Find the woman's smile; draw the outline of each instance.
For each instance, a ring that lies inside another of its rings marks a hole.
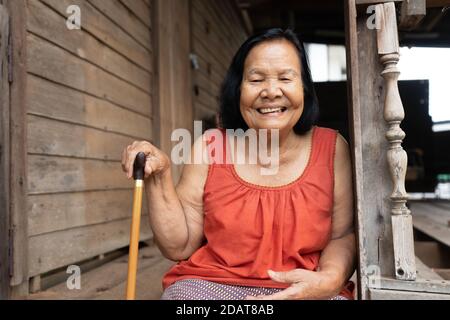
[[[264,116],[277,117],[283,115],[284,112],[287,111],[287,107],[282,106],[278,107],[274,106],[275,107],[266,106],[268,107],[262,107],[255,109],[259,112],[258,113]]]

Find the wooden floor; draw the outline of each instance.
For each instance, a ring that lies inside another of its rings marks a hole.
[[[27,299],[36,300],[50,299],[63,300],[67,299],[110,300],[117,300],[124,299],[126,290],[127,267],[128,256],[123,256],[81,275],[81,290],[69,290],[65,282],[44,291],[30,295]],[[164,274],[174,262],[168,260],[163,257],[155,246],[140,248],[136,289],[136,299],[151,300],[159,299],[162,293],[161,279]]]

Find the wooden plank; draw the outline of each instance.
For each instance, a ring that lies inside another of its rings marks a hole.
[[[415,250],[416,256],[420,258],[428,267],[433,268],[440,268],[445,267],[450,264],[450,256],[448,253],[448,248],[444,245],[438,242],[434,241],[415,241]]]
[[[52,299],[56,300],[69,299],[81,299],[85,300],[100,299],[124,299],[125,288],[121,289],[126,281],[127,267],[127,256],[122,256],[95,269],[82,273],[80,290],[68,290],[65,282],[62,283],[37,294],[30,295],[29,299],[33,300],[38,299],[42,300]],[[139,257],[137,279],[137,287],[136,294],[138,300],[159,299],[163,290],[161,285],[163,274],[175,263],[162,257],[157,247],[153,245],[139,250]]]
[[[120,161],[122,157],[122,152],[125,147],[133,142],[135,139],[114,133],[106,132],[103,130],[95,129],[32,115],[28,115],[28,152],[34,154],[51,155],[106,160],[113,160]]]
[[[399,23],[399,29],[412,30],[419,25],[423,18],[426,14],[426,0],[408,0],[401,3]]]
[[[4,6],[0,4],[0,300],[9,299],[9,266],[10,262],[9,255],[9,226],[10,216],[9,203],[10,199],[9,194],[9,170],[10,166],[9,151],[10,145],[9,141],[10,137],[10,125],[9,121],[10,117],[9,92],[8,69],[9,71],[8,54],[9,24],[9,14]]]
[[[448,227],[439,224],[425,216],[421,215],[413,215],[413,221],[414,227],[424,233],[443,244],[450,247],[450,232]]]
[[[450,5],[450,0],[426,0],[426,4],[427,8],[430,7],[445,7]]]
[[[82,28],[98,39],[98,40],[112,48],[141,67],[151,72],[152,59],[148,50],[142,46],[120,28],[116,24],[110,20],[88,2],[81,0],[40,0],[59,12],[62,16],[67,16],[66,9],[69,5],[78,5],[82,13]]]
[[[218,93],[220,88],[224,79],[226,71],[222,72],[217,69],[219,69],[216,65],[212,63],[208,57],[205,59],[202,55],[204,54],[196,51],[197,60],[199,65],[199,69],[192,71],[193,77],[194,82],[197,78],[197,74],[201,74],[203,77],[207,78],[211,85],[218,88],[217,91]]]
[[[152,51],[151,31],[134,16],[122,3],[117,0],[110,0],[106,1],[102,0],[88,0],[95,8],[103,13],[107,17],[111,20],[120,28],[124,31],[131,37],[137,41],[140,45],[144,47],[150,52]]]
[[[359,5],[367,5],[384,3],[391,2],[406,2],[406,0],[356,0],[356,4]],[[429,8],[440,7],[444,7],[450,5],[450,0],[426,0],[426,7]]]
[[[91,127],[135,137],[141,137],[146,140],[152,140],[152,120],[147,117],[123,108],[102,99],[87,95],[81,92],[49,81],[30,74],[28,78],[27,94],[29,98],[29,106],[28,113],[47,117],[58,120]]]
[[[203,68],[202,70],[207,70],[216,71],[219,76],[219,79],[223,79],[224,75],[226,74],[227,68],[223,63],[214,56],[212,54],[206,42],[205,44],[197,35],[193,33],[192,36],[193,49],[195,54],[201,59],[202,59],[206,62],[207,68]]]
[[[207,44],[203,44],[195,34],[193,34],[192,40],[194,44],[194,53],[199,57],[199,61],[204,60],[206,68],[201,68],[202,72],[208,73],[209,69],[213,77],[216,72],[215,83],[217,84],[221,84],[226,74],[228,66],[225,66],[225,64],[212,55],[208,48],[206,50]],[[202,67],[202,65],[199,66]]]
[[[416,292],[406,291],[392,290],[370,289],[370,298],[373,300],[450,300],[450,295],[443,294],[439,294]]]
[[[191,88],[191,70],[189,61],[190,41],[189,3],[183,0],[156,0],[155,15],[157,19],[154,23],[159,26],[156,31],[158,40],[157,67],[159,77],[157,81],[159,85],[158,92],[159,108],[158,115],[159,119],[154,119],[160,122],[160,146],[162,150],[169,154],[172,147],[171,134],[175,128],[186,128],[192,131],[193,127],[193,113]],[[173,170],[174,182],[178,181],[181,171],[181,166],[172,166]]]
[[[368,259],[366,231],[366,226],[363,214],[364,207],[362,199],[363,195],[363,162],[361,150],[362,146],[362,138],[361,115],[359,79],[358,39],[357,34],[358,30],[357,15],[355,0],[345,1],[345,18],[346,40],[346,54],[348,89],[349,110],[350,136],[350,146],[353,168],[354,202],[356,215],[355,220],[357,235],[356,239],[357,243],[359,266],[357,273],[357,290],[359,299],[368,299],[368,277],[371,273],[368,269]]]
[[[230,55],[233,56],[235,50],[237,50],[247,37],[245,27],[240,19],[237,6],[235,7],[232,3],[232,1],[221,1],[215,2],[200,0],[211,14],[216,23],[213,27],[217,27],[218,32],[222,33],[227,41],[227,45],[229,45],[232,50]]]
[[[217,34],[221,39],[225,45],[230,47],[230,49],[235,48],[239,46],[238,42],[241,35],[239,23],[235,23],[237,22],[232,12],[225,2],[214,2],[202,0],[195,0],[193,3],[194,11],[198,11],[201,17],[210,21],[211,25],[210,26],[211,31]],[[197,19],[199,23],[203,19]]]
[[[151,0],[141,0],[150,8],[151,6]]]
[[[150,267],[142,269],[138,274],[136,286],[136,299],[141,300],[160,300],[162,293],[162,279],[164,275],[174,263],[171,260],[163,259]],[[115,287],[103,293],[95,298],[97,300],[123,300],[123,292],[125,292],[126,282],[124,281]]]
[[[447,209],[445,210],[450,211],[450,202],[448,201],[442,200],[444,201],[433,201],[432,204],[433,206],[442,208],[443,209]]]
[[[218,41],[216,41],[214,36],[208,36],[201,28],[196,22],[192,24],[193,31],[192,35],[195,42],[200,42],[202,47],[207,49],[203,51],[206,53],[201,56],[208,57],[220,66],[220,68],[225,75],[225,73],[230,63],[232,58],[232,54],[225,54],[223,47]],[[196,48],[199,47],[197,43]]]
[[[145,24],[148,28],[152,28],[151,14],[149,6],[144,3],[143,1],[129,0],[120,0],[120,2],[130,10],[135,16],[139,18],[141,22]]]
[[[377,4],[391,2],[401,2],[405,0],[356,0],[356,4],[358,5],[365,4]]]
[[[436,223],[441,225],[447,227],[448,223],[450,219],[450,208],[446,207],[445,208],[445,204],[436,204],[432,202],[423,202],[425,203],[417,202],[410,203],[410,208],[413,216],[417,215],[424,216],[432,220]]]
[[[378,289],[382,289],[393,290],[406,291],[426,293],[433,293],[446,295],[450,297],[450,281],[442,280],[428,280],[417,279],[413,281],[396,280],[396,279],[382,277],[379,282],[379,286],[373,288]]]
[[[212,53],[216,55],[225,65],[228,65],[234,53],[233,47],[230,43],[229,38],[218,29],[221,24],[219,19],[208,13],[205,13],[205,8],[197,9],[192,10],[192,19],[191,24],[192,32],[211,49]]]
[[[253,34],[253,28],[252,23],[248,14],[247,10],[241,9],[240,3],[236,0],[231,0],[233,1],[221,2],[221,3],[229,8],[231,15],[235,17],[236,25],[240,25],[240,29],[245,30],[246,34],[248,35]]]
[[[219,106],[218,97],[216,97],[212,96],[210,92],[208,90],[199,86],[197,87],[198,93],[198,94],[194,96],[194,101],[196,102],[198,101],[212,110],[218,110]]]
[[[73,32],[67,32],[67,28],[65,23],[66,19],[52,9],[37,0],[28,0],[28,10],[27,29],[31,32],[50,41],[51,42],[60,46],[78,57],[91,63],[140,88],[146,92],[151,94],[151,73],[133,63],[123,56],[101,42],[84,30]]]
[[[198,72],[194,75],[194,82],[196,87],[197,85],[198,92],[194,92],[194,99],[197,100],[199,99],[199,96],[206,93],[209,97],[214,100],[213,106],[212,104],[210,108],[215,110],[218,108],[218,104],[220,92],[220,88],[211,81],[208,81],[208,77],[207,79],[202,73]],[[201,93],[204,91],[205,93]]]
[[[26,210],[28,177],[27,176],[27,167],[26,120],[27,104],[26,93],[27,79],[26,75],[27,69],[27,59],[26,18],[26,0],[4,0],[3,2],[10,14],[10,34],[13,47],[12,54],[13,67],[12,70],[12,82],[10,86],[10,124],[11,128],[10,145],[10,169],[9,173],[10,179],[10,223],[12,235],[12,251],[11,275],[10,283],[13,287],[11,293],[11,298],[16,298],[28,294],[28,250],[27,219],[25,214]]]
[[[28,210],[28,231],[30,236],[62,230],[107,222],[127,218],[131,216],[132,204],[132,189],[125,189],[123,190],[105,190],[81,192],[52,194],[34,195],[29,195]],[[143,220],[147,218],[148,211],[147,210],[146,199],[144,196],[143,209]]]
[[[29,47],[28,64],[28,72],[50,80],[87,93],[147,116],[151,116],[151,96],[143,91],[80,59],[74,56],[46,41],[29,33],[27,37]]]
[[[417,276],[418,279],[429,280],[443,280],[443,278],[437,273],[427,266],[416,256],[416,260]]]
[[[432,270],[442,278],[448,280],[450,280],[450,269],[448,268],[436,268]]]
[[[131,219],[124,219],[110,222],[48,233],[30,237],[29,246],[29,270],[31,276],[40,274],[102,254],[128,245],[129,241],[129,234]],[[151,232],[148,221],[143,220],[141,226],[140,239],[145,240],[151,238]]]
[[[30,279],[30,287],[29,289],[30,293],[35,293],[40,291],[41,289],[41,279],[40,275],[36,275]]]
[[[132,181],[127,179],[124,175],[121,168],[120,162],[112,161],[91,160],[70,158],[47,156],[29,155],[28,160],[29,174],[28,193],[33,194],[67,192],[95,190],[104,190],[130,188],[132,185]]]
[[[202,120],[211,118],[216,116],[218,112],[213,110],[208,106],[203,105],[202,103],[198,101],[194,101],[194,119],[197,120]]]
[[[152,0],[152,8],[151,12],[152,18],[152,31],[154,51],[153,60],[153,85],[152,105],[154,106],[152,110],[152,135],[154,143],[157,147],[161,147],[161,137],[160,106],[160,98],[161,86],[159,85],[160,61],[160,37],[163,34],[160,32],[159,17],[159,6],[157,0]]]
[[[220,93],[220,86],[217,85],[211,81],[209,77],[208,77],[202,72],[197,72],[195,75],[195,84],[204,89],[214,98],[218,98]]]

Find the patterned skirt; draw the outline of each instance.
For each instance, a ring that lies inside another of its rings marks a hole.
[[[255,287],[235,285],[227,285],[200,279],[186,279],[177,281],[165,289],[161,298],[161,300],[243,300],[248,296],[271,295],[284,289],[274,288]],[[330,300],[349,300],[345,297],[338,295]]]

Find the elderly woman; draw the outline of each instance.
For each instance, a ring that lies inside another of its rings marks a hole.
[[[351,299],[353,283],[348,281],[354,270],[355,256],[355,238],[353,228],[353,211],[351,167],[347,143],[335,130],[314,125],[318,112],[317,101],[303,45],[291,30],[271,29],[246,39],[234,57],[221,89],[221,128],[225,138],[224,151],[228,159],[236,159],[238,150],[228,147],[226,129],[257,129],[278,130],[279,161],[276,175],[263,175],[261,169],[272,166],[259,160],[255,163],[219,163],[212,161],[199,164],[185,164],[181,178],[176,188],[172,183],[169,157],[147,141],[135,142],[124,150],[122,164],[123,169],[131,179],[133,162],[138,151],[146,153],[145,184],[148,199],[150,222],[156,243],[165,257],[178,262],[165,275],[163,281],[163,299]],[[202,152],[210,159],[209,141],[204,135],[194,142],[191,153]]]

